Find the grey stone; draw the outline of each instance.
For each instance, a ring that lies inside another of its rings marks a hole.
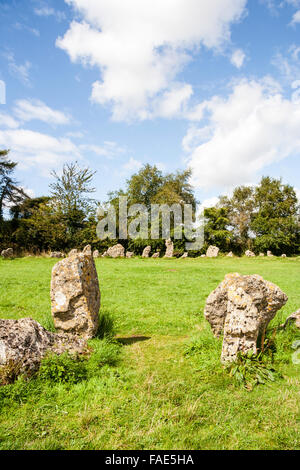
[[[164,257],[167,258],[171,258],[173,257],[174,249],[174,245],[171,239],[169,239],[165,241],[166,248],[166,252]]]
[[[18,320],[12,320],[0,319],[0,366],[4,366],[12,363],[18,367],[20,373],[34,372],[38,369],[42,358],[48,353],[61,354],[67,352],[71,354],[79,354],[87,352],[87,344],[84,339],[64,334],[59,334],[50,332],[45,329],[37,322],[30,318],[25,318]]]
[[[14,255],[13,250],[12,248],[7,248],[7,249],[2,251],[1,254],[2,257],[6,259],[13,258]]]
[[[109,248],[107,251],[107,256],[111,257],[112,258],[124,258],[125,256],[125,251],[124,247],[120,244],[118,244],[114,246]]]
[[[100,296],[99,282],[93,257],[92,257],[89,245],[82,253],[74,254],[57,263],[53,268],[52,272],[51,287],[51,300],[52,312],[55,328],[60,332],[79,335],[85,338],[92,338],[97,332],[99,322]]]
[[[218,257],[219,253],[219,248],[215,246],[209,246],[209,247],[206,253],[206,257],[211,258],[213,258]]]
[[[259,334],[264,332],[268,324],[274,317],[279,309],[284,306],[288,299],[286,295],[279,287],[257,275],[243,276],[237,273],[227,275],[222,283],[209,296],[206,303],[204,315],[210,324],[214,334],[219,337],[224,332],[222,352],[222,361],[232,361],[236,359],[239,352],[246,353],[250,351],[257,353],[257,342]]]
[[[248,257],[255,257],[256,256],[255,253],[250,250],[248,250],[245,252],[245,256]]]
[[[146,246],[148,247],[145,247],[142,254],[142,258],[149,258],[149,257],[151,250],[151,246]]]

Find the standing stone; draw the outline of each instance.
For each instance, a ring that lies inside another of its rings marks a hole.
[[[148,247],[145,247],[142,254],[142,258],[149,258],[149,257],[151,250],[151,246],[146,246]]]
[[[126,254],[126,258],[128,258],[129,259],[134,257],[134,252],[127,252]]]
[[[125,256],[125,251],[124,247],[120,244],[118,244],[114,246],[109,248],[107,251],[107,256],[111,257],[112,258],[124,258]]]
[[[9,249],[4,250],[1,252],[1,256],[6,259],[13,258],[14,252],[13,254],[13,249],[11,248],[7,248]]]
[[[152,257],[153,258],[159,258],[160,256],[160,252],[157,252],[153,254]]]
[[[51,296],[52,314],[54,321],[55,328],[60,332],[64,332],[79,335],[87,339],[93,337],[97,332],[99,323],[100,293],[98,277],[90,247],[88,245],[82,253],[74,254],[56,264],[52,270],[51,291]]]
[[[188,258],[188,252],[186,252],[179,258],[182,259]]]
[[[98,250],[95,250],[93,253],[93,258],[95,259],[99,258],[100,255]]]
[[[282,258],[286,258],[288,256],[286,254],[282,254],[281,256]]]
[[[87,352],[87,344],[85,339],[70,335],[53,333],[46,330],[37,322],[28,317],[20,320],[12,320],[0,319],[0,366],[10,365],[14,364],[18,369],[18,373],[27,373],[36,371],[39,367],[41,359],[48,353],[61,354],[65,352],[72,354],[77,354]]]
[[[267,256],[269,257],[273,257],[273,255],[271,251],[267,251]]]
[[[281,324],[281,328],[284,328],[289,324],[293,322],[295,322],[296,327],[300,329],[300,309],[298,310],[287,318],[286,322],[282,325]]]
[[[224,281],[210,295],[207,300],[204,315],[210,324],[214,334],[219,336],[224,333],[221,361],[235,361],[239,352],[246,353],[250,351],[257,353],[257,342],[259,334],[263,334],[269,322],[273,319],[277,312],[288,300],[286,294],[281,291],[279,287],[272,283],[264,280],[261,276],[255,275],[243,276],[237,273],[226,275]]]
[[[245,253],[245,256],[250,257],[255,257],[256,256],[255,253],[249,250],[248,249]]]
[[[64,256],[65,255],[61,252],[51,252],[50,254],[50,258],[63,258]]]
[[[206,255],[207,257],[212,258],[218,257],[219,252],[219,248],[215,246],[209,246],[208,251],[207,249]]]
[[[259,255],[260,257],[264,257],[266,255],[264,253],[260,253]]]
[[[229,252],[231,253],[228,253],[227,257],[228,257],[232,258],[233,256],[233,252]]]
[[[202,254],[204,255],[201,255],[201,258],[206,258],[206,254]]]
[[[164,257],[167,258],[172,258],[173,256],[174,249],[174,245],[171,239],[169,239],[165,241],[166,248],[166,252]]]
[[[106,250],[101,256],[103,258],[108,257],[108,254]]]
[[[68,256],[71,256],[78,253],[78,250],[77,249],[73,249],[69,252]]]

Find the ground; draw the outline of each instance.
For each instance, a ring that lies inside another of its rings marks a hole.
[[[236,383],[220,365],[220,342],[213,337],[202,313],[207,296],[229,272],[256,273],[277,284],[289,297],[288,303],[277,315],[270,327],[281,324],[287,316],[300,308],[300,259],[270,259],[220,258],[216,259],[157,260],[149,259],[100,259],[96,261],[102,297],[101,316],[114,319],[118,353],[116,361],[105,361],[97,374],[75,384],[64,384],[34,379],[28,383],[22,381],[10,386],[0,387],[3,391],[0,406],[0,449],[238,449],[300,449],[300,416],[299,412],[300,366],[292,363],[292,344],[300,335],[293,327],[284,332],[276,332],[275,364],[283,377],[270,384],[257,386],[250,392]],[[51,270],[56,260],[42,258],[0,260],[0,318],[15,318],[32,317],[49,329],[53,329],[49,294]],[[97,349],[103,340],[95,339],[90,344]]]

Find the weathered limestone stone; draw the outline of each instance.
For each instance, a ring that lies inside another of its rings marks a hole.
[[[182,259],[188,258],[188,252],[186,252],[179,258]]]
[[[106,250],[101,256],[103,258],[108,257],[108,254]]]
[[[8,248],[8,249],[2,251],[1,254],[2,257],[8,259],[8,258],[12,258],[14,254],[12,248]]]
[[[92,338],[97,332],[99,322],[100,296],[100,292],[98,278],[90,247],[88,245],[82,253],[74,254],[56,264],[52,270],[51,291],[51,298],[52,312],[55,328],[60,332],[64,332],[79,335],[85,338]]]
[[[229,253],[228,253],[227,257],[231,257],[232,258],[233,257],[233,253],[231,252]]]
[[[153,258],[159,258],[160,256],[160,252],[157,252],[153,254],[152,257]]]
[[[120,244],[118,244],[114,246],[109,248],[107,251],[107,256],[111,257],[112,258],[124,258],[125,256],[125,251],[124,247]]]
[[[64,254],[60,252],[51,252],[50,254],[50,258],[63,258],[64,256]]]
[[[173,257],[174,249],[174,245],[171,239],[169,239],[165,241],[166,248],[166,252],[164,257],[167,258],[171,258]]]
[[[73,249],[69,252],[68,256],[73,256],[73,255],[78,253],[78,250],[77,249]]]
[[[289,323],[294,322],[295,322],[296,327],[300,329],[300,309],[298,310],[287,318],[286,322],[281,326],[281,328],[285,328]]]
[[[93,253],[93,258],[95,259],[99,258],[100,255],[98,250],[95,250]]]
[[[255,257],[256,256],[255,253],[249,250],[248,249],[245,253],[245,256],[250,257]]]
[[[126,258],[128,258],[129,259],[134,257],[134,252],[127,252],[126,254]]]
[[[218,257],[219,252],[219,248],[215,246],[209,246],[209,247],[206,253],[206,256],[210,258]]]
[[[206,258],[206,254],[202,254],[204,255],[201,255],[201,258]]]
[[[271,251],[267,251],[267,256],[269,257],[273,257],[273,255]]]
[[[142,254],[142,258],[149,258],[149,257],[151,250],[151,246],[146,246],[148,247],[145,247]]]
[[[264,257],[266,255],[264,253],[260,253],[259,255],[260,257]]]
[[[0,319],[0,366],[4,366],[12,362],[20,367],[20,373],[32,372],[38,369],[42,358],[48,353],[61,354],[65,352],[72,354],[79,354],[87,351],[87,342],[82,338],[74,337],[69,335],[53,333],[46,330],[37,322],[28,317],[20,320],[12,320]]]
[[[218,336],[224,331],[224,335],[222,353],[222,361],[232,361],[236,359],[238,352],[246,353],[250,351],[257,352],[257,342],[259,334],[263,334],[268,324],[274,317],[279,309],[286,303],[288,299],[285,293],[281,291],[279,287],[272,283],[264,280],[261,276],[255,275],[243,276],[237,273],[226,275],[224,281],[210,295],[207,300],[204,315],[209,322],[215,335]]]
[[[288,256],[286,254],[282,254],[281,256],[282,258],[286,258]]]

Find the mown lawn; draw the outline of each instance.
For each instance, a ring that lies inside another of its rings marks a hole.
[[[215,339],[203,317],[203,310],[206,298],[228,272],[256,273],[279,285],[289,295],[289,301],[269,327],[279,325],[290,314],[300,307],[300,259],[232,259],[220,258],[215,260],[203,259],[169,260],[121,260],[99,259],[97,265],[102,296],[101,314],[114,319],[118,346],[95,338],[90,344],[97,350],[113,347],[117,361],[106,360],[95,374],[76,384],[62,384],[47,380],[33,379],[28,383],[22,380],[0,389],[0,449],[236,449],[300,449],[300,365],[293,364],[291,345],[295,339],[300,339],[300,333],[293,327],[276,335],[275,365],[284,377],[271,384],[257,386],[250,392],[238,385],[220,365],[221,342]],[[49,329],[53,329],[50,311],[49,284],[54,260],[37,258],[0,261],[0,317],[17,319],[30,316]]]

